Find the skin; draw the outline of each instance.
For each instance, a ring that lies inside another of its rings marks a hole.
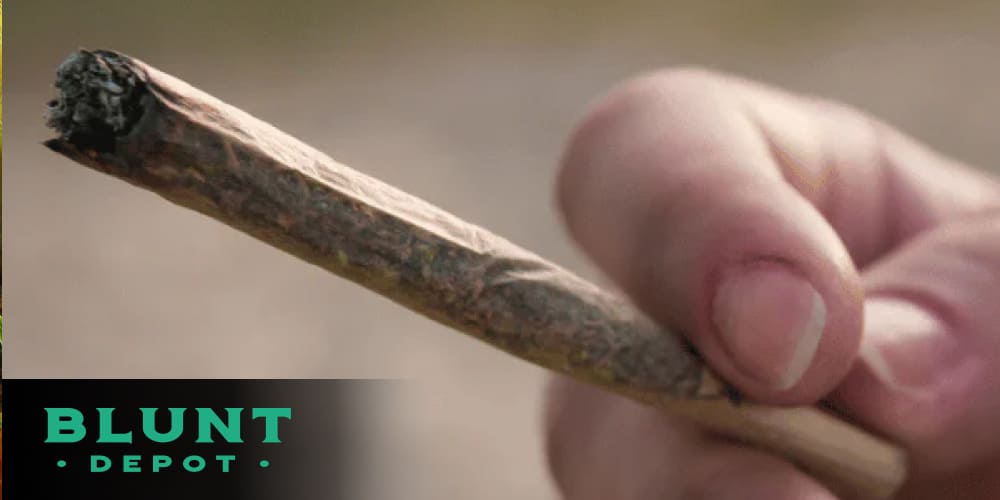
[[[1000,181],[943,156],[858,110],[810,96],[795,95],[735,77],[696,69],[677,69],[640,76],[615,88],[595,105],[569,140],[557,182],[557,198],[570,234],[600,269],[652,318],[685,332],[714,369],[752,399],[776,405],[826,404],[851,421],[894,439],[910,451],[913,471],[897,499],[1000,498],[1000,351]],[[552,382],[546,403],[547,447],[551,472],[566,500],[696,499],[829,500],[834,495],[781,459],[708,435],[672,418],[609,393],[559,377]],[[761,268],[786,270],[813,286],[825,307],[818,344],[804,369],[790,381],[766,370],[788,365],[790,337],[776,336],[789,315],[756,299],[762,295],[745,288],[737,309],[763,327],[727,337],[722,333],[717,296],[728,275]]]

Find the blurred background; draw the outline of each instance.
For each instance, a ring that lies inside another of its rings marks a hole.
[[[42,117],[56,66],[77,47],[116,49],[142,59],[268,121],[347,164],[396,185],[594,279],[600,279],[564,235],[550,195],[555,166],[566,137],[589,103],[615,82],[641,71],[679,65],[696,65],[736,73],[795,90],[840,99],[877,114],[939,150],[973,164],[997,168],[996,118],[1000,112],[1000,2],[850,1],[831,2],[495,1],[139,1],[22,0],[6,2],[6,168],[3,174],[6,353],[5,377],[76,377],[401,378],[409,380],[374,422],[385,451],[376,470],[384,489],[371,498],[553,499],[556,493],[547,476],[540,432],[544,372],[439,326],[355,286],[204,217],[56,156],[39,144],[50,136]]]

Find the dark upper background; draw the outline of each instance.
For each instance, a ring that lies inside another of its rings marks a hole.
[[[49,136],[41,118],[56,65],[76,47],[117,49],[143,59],[269,121],[349,165],[384,179],[591,277],[596,275],[565,238],[550,197],[554,167],[567,132],[593,98],[620,78],[652,68],[688,64],[718,68],[798,90],[838,98],[880,115],[940,150],[974,164],[997,167],[996,117],[1000,112],[1000,2],[800,2],[762,1],[736,2],[458,1],[85,1],[8,0],[6,8],[5,140],[7,165],[4,182],[6,371],[7,377],[402,377],[416,379],[377,423],[389,447],[379,471],[389,479],[383,498],[398,498],[391,488],[407,489],[407,498],[552,498],[537,433],[543,372],[453,333],[354,286],[203,217],[55,156],[39,144]]]

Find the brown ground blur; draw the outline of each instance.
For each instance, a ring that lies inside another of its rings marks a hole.
[[[208,219],[57,157],[39,145],[49,136],[41,117],[55,66],[76,47],[117,49],[143,59],[271,122],[346,163],[406,189],[592,278],[596,276],[565,238],[550,200],[553,169],[566,135],[589,101],[612,83],[638,71],[680,64],[696,64],[736,72],[794,89],[839,98],[876,113],[945,152],[979,165],[997,167],[996,118],[1000,111],[1000,2],[776,2],[570,2],[469,2],[438,0],[429,2],[181,1],[163,2],[27,0],[7,3],[6,14],[4,231],[6,377],[401,377],[413,379],[380,424],[389,447],[381,470],[388,486],[380,498],[404,498],[553,499],[544,465],[538,429],[543,372],[454,333]]]

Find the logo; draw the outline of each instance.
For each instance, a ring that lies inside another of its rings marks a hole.
[[[241,458],[240,449],[247,444],[281,444],[281,426],[292,418],[291,407],[179,408],[142,407],[137,413],[120,411],[107,407],[84,410],[70,407],[46,407],[47,422],[44,443],[51,446],[86,443],[89,460],[87,464],[73,464],[63,457],[55,461],[56,468],[85,468],[91,473],[103,473],[115,470],[126,473],[158,473],[175,469],[197,474],[209,469],[228,474]],[[211,453],[195,453],[173,454],[168,451],[179,446],[187,450],[203,447]],[[255,458],[258,467],[267,469],[271,464],[267,458]],[[135,450],[162,448],[165,452],[139,453]]]
[[[4,492],[8,498],[99,498],[103,500],[192,500],[317,499],[341,500],[358,497],[351,492],[357,482],[352,474],[371,440],[368,433],[375,431],[365,416],[376,414],[383,407],[377,403],[384,381],[256,379],[4,379],[3,443],[8,460],[4,460]]]

